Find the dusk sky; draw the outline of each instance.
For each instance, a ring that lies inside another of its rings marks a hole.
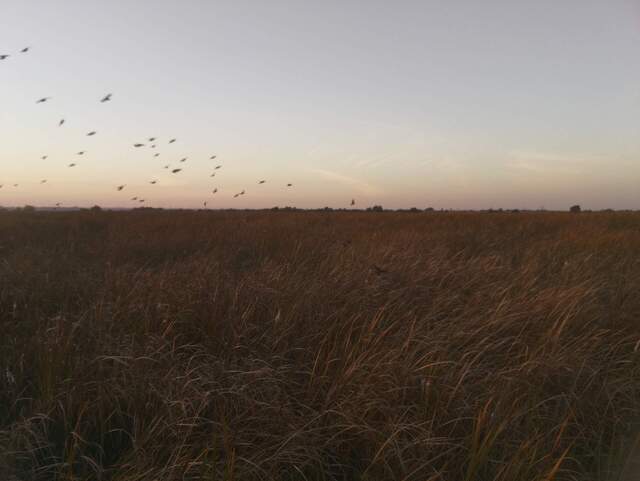
[[[352,197],[360,208],[379,203],[385,207],[485,208],[496,207],[565,209],[576,202],[587,208],[640,208],[640,2],[628,0],[460,1],[193,1],[0,1],[0,54],[10,54],[0,65],[0,205],[131,206],[130,197],[140,196],[152,207],[200,207],[206,199],[211,207],[347,207]],[[157,149],[132,145],[157,136]],[[176,175],[162,167],[167,164],[185,169]],[[99,102],[106,93],[114,93],[111,102]],[[213,179],[209,176],[218,163],[223,166]],[[35,100],[48,96],[52,99],[38,105]],[[248,195],[233,199],[244,188]]]

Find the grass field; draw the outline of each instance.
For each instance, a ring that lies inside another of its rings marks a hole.
[[[486,481],[636,479],[630,455],[640,427],[640,213],[491,213],[238,212],[142,211],[125,212],[0,212],[0,479],[40,480],[401,480]]]

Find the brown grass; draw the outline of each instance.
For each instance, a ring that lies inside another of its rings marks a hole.
[[[640,422],[640,214],[627,213],[587,214],[538,213],[504,214],[445,213],[205,212],[140,212],[0,213],[0,478],[30,480],[436,480],[621,480]]]

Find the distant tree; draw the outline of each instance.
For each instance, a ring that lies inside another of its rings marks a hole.
[[[415,207],[411,207],[409,210],[409,212],[411,212],[416,213],[421,211],[419,209]]]
[[[425,207],[425,212],[434,212],[435,209],[432,207],[427,207],[426,209]]]
[[[34,212],[36,211],[35,207],[31,205],[25,205],[22,209],[23,212],[30,212],[28,213]]]
[[[101,212],[102,210],[101,206],[95,205],[89,209],[90,211],[95,212]]]
[[[581,212],[581,208],[580,205],[574,205],[570,207],[570,212],[575,213],[579,213]]]
[[[372,212],[383,212],[384,210],[382,206],[378,205],[373,205],[375,206],[369,207],[365,210]]]

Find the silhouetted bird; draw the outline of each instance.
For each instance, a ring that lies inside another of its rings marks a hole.
[[[160,154],[159,153],[155,153],[154,156],[154,157],[158,157]]]
[[[164,166],[164,169],[168,169],[170,166],[170,164],[168,164]]]
[[[67,166],[70,167],[74,167],[77,165],[75,163],[71,163]]]
[[[39,183],[43,184],[47,182],[47,179],[44,179]]]
[[[287,187],[292,187],[293,184],[289,183],[288,182]]]
[[[100,102],[104,103],[105,102],[110,101],[111,99],[112,94],[110,93],[109,93],[102,98]]]
[[[183,158],[179,161],[181,162],[185,162],[187,159],[187,157]]]
[[[211,174],[210,177],[215,177],[216,173],[215,172]]]
[[[355,204],[355,199],[352,199],[351,202],[351,204],[349,205],[354,206]]]
[[[19,52],[24,53],[25,53],[29,51],[30,47],[26,47],[24,48]]]
[[[214,170],[217,170],[221,168],[221,165],[217,165]]]
[[[61,203],[59,202],[55,204],[55,207],[58,208],[61,206]]]
[[[173,174],[174,172],[174,174],[179,172],[183,169],[178,168],[177,169],[173,169],[172,172]]]
[[[96,131],[92,131],[88,133],[87,132],[87,136],[93,136],[97,133]]]
[[[37,104],[46,102],[52,98],[50,97],[43,97],[36,101]]]
[[[207,201],[203,201],[205,202],[203,204],[206,209],[207,206]]]
[[[145,199],[139,199],[140,204],[141,203],[144,203],[145,201]]]
[[[152,147],[150,148],[156,148],[156,144],[154,144],[150,146]]]
[[[134,197],[132,197],[131,200],[134,201],[138,200],[138,197],[136,196]]]
[[[125,188],[126,184],[118,186],[117,185],[117,190],[120,191],[121,191]]]
[[[84,155],[85,151],[80,151],[75,155]]]
[[[141,143],[137,143],[133,145],[134,147],[138,148],[143,146],[145,145]]]
[[[149,182],[151,183],[149,184],[155,185],[157,182],[157,180],[153,180]]]
[[[42,160],[46,160],[48,157],[48,155],[45,155],[41,157]]]
[[[236,198],[241,194],[238,193],[233,196],[235,198]]]
[[[211,192],[214,194],[217,193],[218,189],[217,188],[213,188],[215,189]]]
[[[17,184],[13,184],[13,187],[17,187],[20,185],[16,183]]]
[[[213,160],[218,156],[214,155],[210,157],[210,160]]]
[[[152,142],[156,140],[156,138],[154,137],[152,137],[148,139],[150,143],[151,142]]]
[[[244,195],[245,194],[245,190],[242,190],[240,193],[240,195]]]
[[[265,180],[261,180],[260,179],[259,184],[263,184],[267,181]]]
[[[65,119],[61,119],[59,122],[58,126],[62,126],[65,122]]]
[[[0,55],[0,60],[4,60],[9,57],[11,56],[7,54],[2,54],[4,55]]]
[[[170,140],[169,141],[168,143],[170,144],[173,143],[178,139],[174,138]]]

